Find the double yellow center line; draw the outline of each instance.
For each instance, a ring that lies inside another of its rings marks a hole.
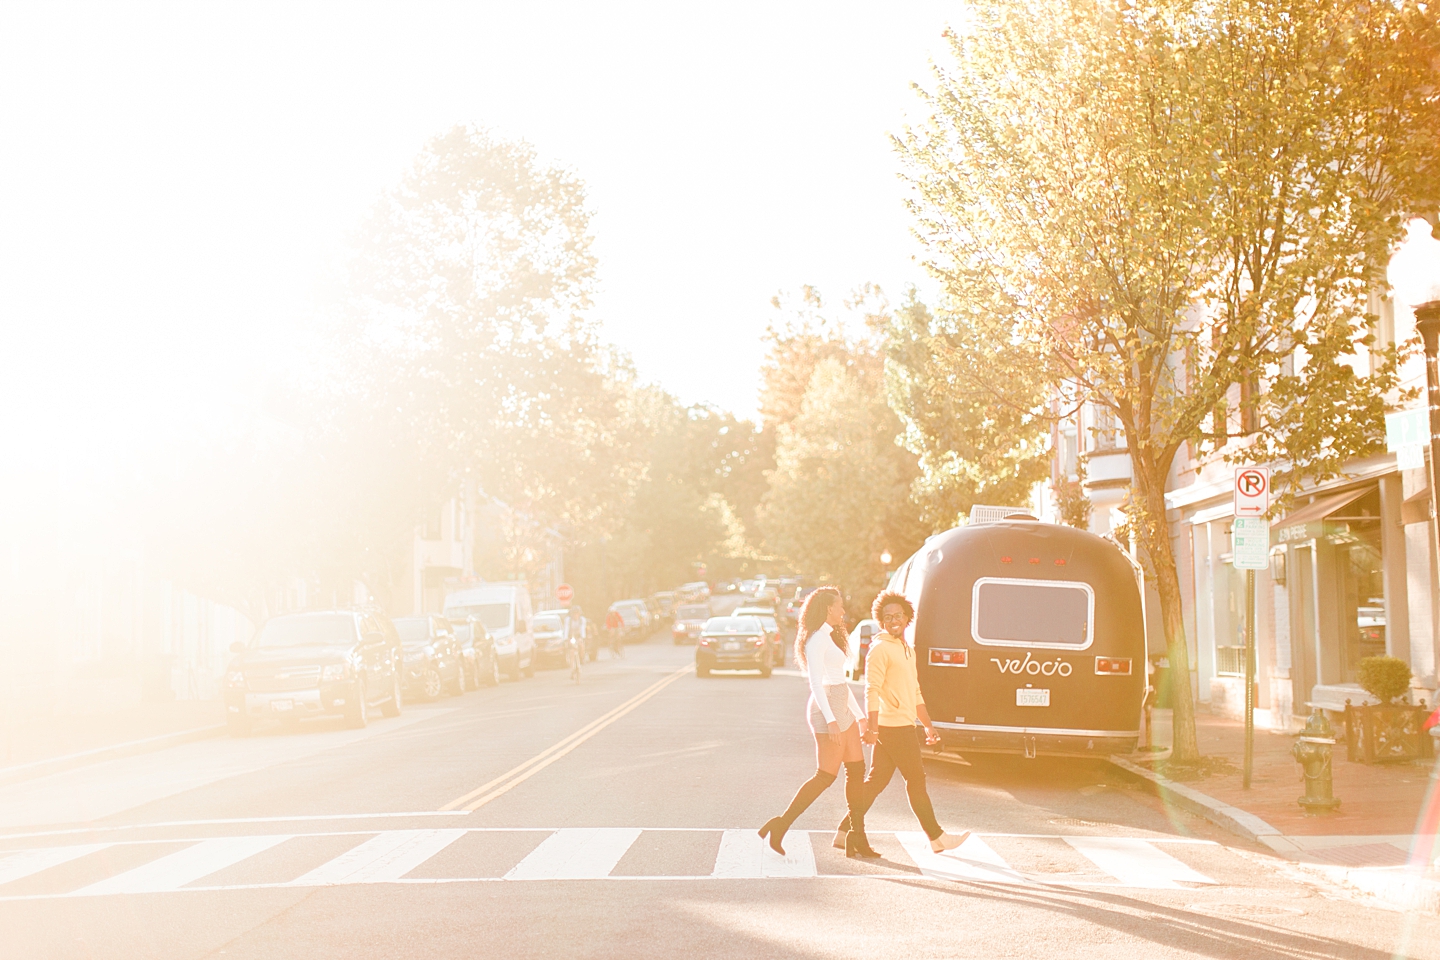
[[[507,792],[567,754],[614,722],[635,709],[693,668],[688,665],[672,673],[635,696],[539,754],[483,785],[441,807],[440,811],[445,812],[463,808],[467,812],[473,811]]]

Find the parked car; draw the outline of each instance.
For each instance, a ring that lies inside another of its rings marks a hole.
[[[682,584],[676,592],[681,602],[692,602],[709,601],[711,594],[708,583],[701,581]]]
[[[467,684],[473,688],[498,685],[501,674],[499,659],[493,640],[478,617],[469,617],[460,621],[450,621],[461,649],[463,662],[467,671]]]
[[[467,688],[462,649],[449,620],[439,614],[398,618],[394,622],[404,648],[404,669],[402,680],[407,696],[432,701],[447,692],[451,695],[462,695]]]
[[[772,647],[759,620],[754,617],[732,617],[712,617],[702,630],[696,649],[696,675],[707,678],[713,670],[758,670],[762,677],[770,677],[773,669]]]
[[[697,603],[689,603],[677,606],[675,620],[672,626],[672,638],[675,644],[697,641],[703,628],[713,614],[709,602],[701,604]]]
[[[651,625],[649,612],[642,600],[621,600],[612,604],[610,610],[616,612],[622,620],[621,632],[626,641],[645,638],[649,634]]]
[[[473,616],[478,617],[493,639],[502,670],[514,681],[522,676],[533,676],[535,668],[535,644],[529,629],[532,607],[528,587],[520,583],[492,583],[449,594],[445,601],[445,616],[452,620]]]
[[[531,631],[535,642],[537,655],[543,663],[556,666],[564,666],[566,659],[566,646],[569,634],[568,621],[564,611],[552,610],[536,614],[531,621]]]
[[[817,587],[798,587],[783,608],[783,614],[786,620],[793,624],[798,623],[799,615],[805,600]]]
[[[846,668],[850,680],[859,681],[864,679],[869,647],[874,636],[881,632],[882,628],[877,620],[866,618],[855,625],[848,638],[849,657]]]
[[[735,610],[731,616],[740,617],[753,616],[760,621],[772,645],[772,663],[776,666],[783,666],[785,662],[785,655],[780,626],[773,609],[759,606],[744,606]]]
[[[235,642],[230,649],[236,655],[227,668],[224,684],[227,725],[232,736],[247,736],[256,721],[274,719],[289,725],[304,718],[331,715],[343,716],[350,727],[365,727],[369,708],[379,706],[385,716],[399,716],[402,706],[400,641],[393,623],[381,613],[333,612],[280,615],[265,621],[248,643]]]

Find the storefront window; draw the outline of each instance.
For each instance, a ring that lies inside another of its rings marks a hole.
[[[1339,592],[1339,621],[1342,634],[1343,666],[1347,683],[1358,680],[1359,661],[1365,657],[1385,655],[1386,649],[1386,614],[1381,546],[1382,529],[1378,516],[1365,516],[1366,497],[1345,511],[1347,518],[1330,518],[1326,524],[1326,537],[1335,545]],[[1373,512],[1378,514],[1378,502]]]
[[[1233,566],[1233,559],[1228,558],[1223,568],[1223,579],[1218,577],[1217,587],[1223,594],[1221,615],[1218,619],[1216,641],[1216,675],[1245,676],[1246,632],[1247,619],[1245,613],[1246,590],[1245,585],[1245,572]]]

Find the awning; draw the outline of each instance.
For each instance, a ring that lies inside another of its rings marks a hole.
[[[1297,540],[1312,539],[1318,535],[1317,531],[1307,530],[1309,525],[1320,521],[1371,492],[1375,488],[1367,486],[1319,499],[1296,509],[1282,519],[1272,524],[1273,542],[1283,543]]]
[[[1273,526],[1280,527],[1309,523],[1323,518],[1350,504],[1371,492],[1371,488],[1361,488],[1317,500],[1293,511],[1281,520],[1275,522]]]

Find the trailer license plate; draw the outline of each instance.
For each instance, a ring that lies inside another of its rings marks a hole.
[[[1048,707],[1050,703],[1050,689],[1021,688],[1016,690],[1016,706],[1031,706]]]

